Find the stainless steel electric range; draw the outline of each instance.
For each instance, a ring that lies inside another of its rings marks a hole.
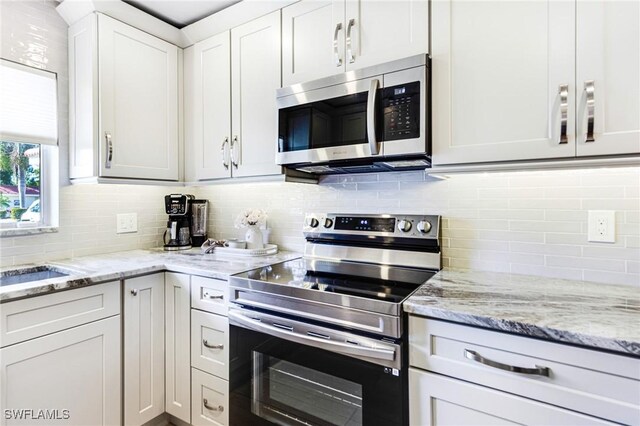
[[[230,424],[235,425],[408,425],[406,317],[402,310],[402,302],[441,268],[441,257],[439,240],[440,216],[423,215],[310,214],[305,218],[304,233],[306,241],[304,257],[235,275],[230,280]]]

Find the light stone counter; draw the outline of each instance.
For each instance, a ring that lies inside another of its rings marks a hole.
[[[73,273],[68,276],[21,284],[13,284],[0,287],[0,303],[33,296],[110,281],[157,272],[166,271],[176,272],[218,279],[227,280],[230,275],[300,257],[300,254],[286,251],[274,255],[261,257],[243,257],[220,254],[202,254],[199,248],[181,252],[166,252],[161,249],[137,250],[68,259],[45,263],[56,268],[73,270]],[[32,267],[36,265],[24,265],[17,267],[3,268],[0,272],[12,269]]]
[[[604,284],[522,275],[465,270],[445,269],[434,276],[403,304],[405,311],[413,314],[528,336],[640,356],[640,287]]]

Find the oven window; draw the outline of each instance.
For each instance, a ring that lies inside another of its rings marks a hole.
[[[367,143],[367,127],[366,114],[368,91],[287,108],[279,110],[279,152],[284,152]]]
[[[252,413],[278,425],[316,425],[327,426],[332,425],[351,426],[362,425],[362,385],[255,351],[253,351],[252,408]]]

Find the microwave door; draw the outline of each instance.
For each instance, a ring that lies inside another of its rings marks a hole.
[[[375,119],[369,119],[375,113],[377,96],[382,80],[381,75],[372,78],[360,80],[286,96],[278,99],[279,113],[279,133],[277,163],[283,165],[326,162],[330,161],[368,158],[372,156],[372,149],[382,155],[382,149],[375,136],[371,138],[369,134],[375,127]],[[370,91],[372,87],[376,87],[372,95]]]

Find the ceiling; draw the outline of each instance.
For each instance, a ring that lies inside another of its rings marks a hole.
[[[228,7],[240,1],[241,0],[123,0],[127,3],[152,15],[178,28],[181,28]]]

